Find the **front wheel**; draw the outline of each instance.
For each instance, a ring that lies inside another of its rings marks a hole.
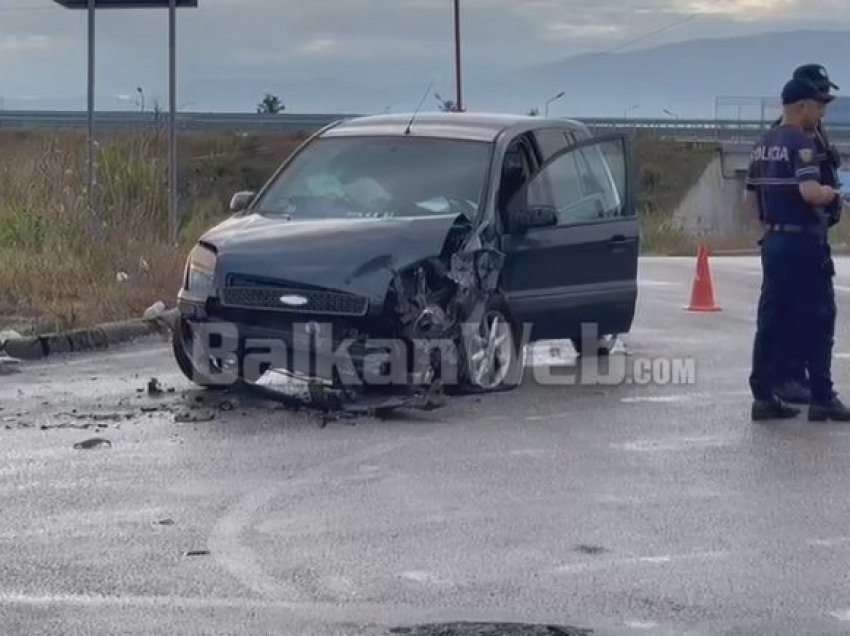
[[[178,367],[185,377],[198,386],[211,389],[226,388],[228,384],[199,368],[194,361],[191,351],[193,340],[191,327],[187,321],[178,319],[172,333],[171,341],[173,354]],[[221,364],[221,360],[210,360],[208,367],[214,367]]]
[[[458,347],[459,362],[457,392],[462,393],[474,393],[489,392],[513,389],[521,383],[523,366],[522,354],[518,329],[501,304],[492,301],[486,307],[477,322],[465,325]]]

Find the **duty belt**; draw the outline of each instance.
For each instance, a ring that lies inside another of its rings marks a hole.
[[[764,226],[767,231],[785,233],[809,234],[824,238],[828,235],[826,229],[818,225],[805,225],[783,224],[773,224],[769,223]]]

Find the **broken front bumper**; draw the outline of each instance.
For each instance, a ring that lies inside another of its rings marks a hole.
[[[179,329],[185,350],[197,368],[207,373],[216,373],[269,389],[296,390],[305,396],[316,387],[358,393],[391,393],[406,392],[432,385],[434,370],[428,360],[416,355],[407,343],[397,338],[370,338],[347,322],[286,316],[282,314],[271,320],[264,314],[262,324],[214,309],[211,314],[203,304],[181,301],[178,306],[180,311]]]

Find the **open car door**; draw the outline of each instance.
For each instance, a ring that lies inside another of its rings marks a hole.
[[[582,339],[582,324],[590,325],[600,337],[629,332],[632,323],[637,299],[637,269],[639,250],[639,225],[636,213],[629,141],[623,134],[587,139],[564,148],[538,167],[517,194],[521,199],[509,209],[518,219],[506,218],[503,245],[507,258],[503,271],[502,284],[512,314],[517,321],[531,326],[531,339]]]

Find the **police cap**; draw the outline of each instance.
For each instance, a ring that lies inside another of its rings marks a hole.
[[[800,79],[792,79],[786,83],[782,90],[781,96],[783,104],[786,105],[809,99],[825,103],[833,101],[835,97],[821,91],[812,83],[808,81]]]
[[[818,89],[824,93],[828,93],[830,89],[840,90],[840,87],[830,80],[826,70],[821,64],[807,64],[799,67],[793,72],[793,78],[798,79],[807,80],[815,84]]]

